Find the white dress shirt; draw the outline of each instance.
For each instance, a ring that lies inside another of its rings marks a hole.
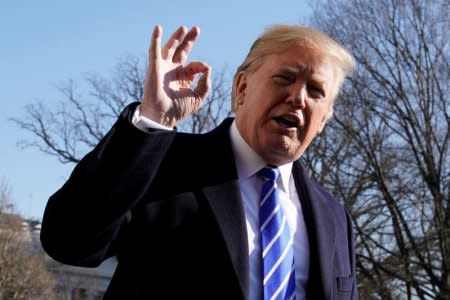
[[[234,122],[230,128],[230,137],[235,161],[237,168],[239,182],[245,216],[248,242],[249,256],[249,300],[258,300],[262,298],[261,253],[261,248],[259,232],[259,204],[263,181],[255,174],[261,169],[267,165],[262,159],[242,138]],[[305,290],[308,278],[310,258],[308,237],[301,207],[298,195],[292,175],[292,163],[279,166],[280,176],[277,183],[280,189],[280,205],[284,209],[289,227],[294,239],[294,261],[296,293],[296,299],[301,300],[305,298]],[[145,131],[149,128],[172,129],[163,126],[151,120],[140,115],[139,106],[134,113],[132,120],[133,124],[138,128]]]
[[[249,300],[261,299],[262,293],[261,248],[259,230],[259,204],[263,181],[255,174],[268,164],[244,141],[236,127],[235,121],[230,128],[230,135],[234,155],[238,173],[239,182],[246,222],[249,253],[250,284],[249,289]],[[305,292],[309,271],[309,243],[306,228],[298,195],[292,175],[292,162],[278,167],[281,175],[277,182],[280,189],[280,205],[284,209],[291,234],[293,234],[294,242],[294,255],[296,291],[296,299],[300,300],[305,298]]]

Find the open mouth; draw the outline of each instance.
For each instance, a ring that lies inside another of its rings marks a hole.
[[[286,128],[298,128],[300,125],[300,120],[295,116],[289,115],[285,115],[283,116],[279,116],[274,118],[277,123]]]

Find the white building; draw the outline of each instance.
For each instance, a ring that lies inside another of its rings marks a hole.
[[[94,300],[101,299],[106,290],[116,266],[117,262],[115,258],[111,258],[102,263],[98,268],[88,268],[76,267],[62,264],[45,255],[49,270],[53,275],[56,282],[55,292],[57,300]],[[20,236],[26,241],[30,242],[32,251],[43,251],[40,241],[40,233],[41,225],[39,222],[30,220],[23,220],[21,227],[21,232]]]

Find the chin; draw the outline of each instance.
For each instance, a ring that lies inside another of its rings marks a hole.
[[[262,158],[269,164],[277,165],[282,165],[296,160],[301,156],[300,147],[300,142],[294,138],[284,135],[276,134],[271,135],[266,135],[266,139],[262,139],[258,146],[260,151],[257,151]]]
[[[300,158],[301,154],[302,153],[293,153],[284,149],[283,150],[279,149],[275,150],[274,150],[269,153],[265,153],[263,157],[264,161],[265,161],[269,164],[271,164],[277,166],[286,164],[294,161]]]
[[[294,162],[296,160],[295,158],[287,157],[276,157],[272,156],[265,159],[264,159],[267,163],[271,165],[278,166],[284,165],[288,163]]]

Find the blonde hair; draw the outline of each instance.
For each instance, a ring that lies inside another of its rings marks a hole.
[[[254,42],[242,64],[238,67],[233,79],[232,94],[232,107],[234,112],[237,107],[235,99],[236,97],[236,80],[239,73],[244,71],[249,72],[255,71],[262,63],[265,56],[278,53],[283,51],[295,43],[302,43],[309,47],[317,48],[324,52],[328,59],[332,62],[335,67],[336,76],[334,86],[331,93],[332,100],[334,101],[346,77],[353,72],[356,66],[354,57],[345,48],[325,34],[308,27],[297,25],[274,25],[267,28],[261,36]]]

